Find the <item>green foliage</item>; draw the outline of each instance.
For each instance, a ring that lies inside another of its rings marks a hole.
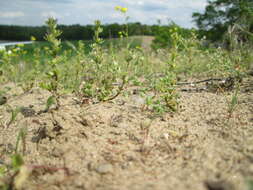
[[[20,58],[21,57],[27,54],[27,51],[23,49],[23,45],[21,44],[19,45],[18,45],[9,49],[0,51],[0,70],[1,76],[0,76],[2,81],[7,80],[12,80],[16,82],[18,82],[18,80],[23,71],[22,68],[23,67],[22,63],[19,65],[16,64],[16,63]]]
[[[247,185],[247,190],[253,190],[253,180],[248,180],[246,181]]]
[[[47,99],[45,111],[48,111],[53,104],[55,104],[55,97],[53,96],[51,96]]]
[[[61,31],[57,29],[57,20],[53,19],[54,18],[49,18],[46,22],[46,23],[48,27],[48,31],[45,37],[45,38],[50,44],[52,49],[48,49],[48,53],[51,57],[52,58],[48,61],[49,69],[46,73],[47,77],[48,77],[49,81],[48,83],[43,82],[39,85],[43,88],[49,91],[54,97],[56,101],[56,109],[58,109],[60,105],[59,98],[58,90],[59,86],[59,75],[60,73],[58,68],[59,63],[64,59],[64,56],[58,56],[58,54],[61,48],[61,40],[57,38],[61,35]]]
[[[193,13],[193,18],[197,25],[202,31],[202,35],[207,36],[207,39],[214,41],[221,40],[223,37],[223,35],[229,29],[227,28],[236,24],[242,28],[241,33],[241,39],[245,41],[249,39],[249,35],[248,32],[253,32],[253,2],[250,0],[239,0],[241,1],[233,0],[216,0],[212,1],[208,1],[208,4],[205,9],[205,13],[199,13],[197,12]]]
[[[23,41],[30,40],[33,35],[37,41],[45,41],[44,37],[47,30],[47,26],[35,26],[37,27],[30,26],[26,26],[4,25],[0,25],[0,39],[4,40],[19,41]],[[59,25],[58,28],[63,33],[59,36],[63,41],[70,40],[68,41],[85,40],[93,40],[94,34],[93,25],[89,25],[83,26],[77,24],[73,25]],[[135,23],[129,23],[128,26],[129,36],[144,35],[153,35],[154,33],[153,29],[155,25],[151,26],[137,22]],[[103,31],[100,36],[105,39],[117,38],[120,31],[124,31],[126,24],[121,24],[114,23],[110,24],[103,25]]]
[[[235,110],[238,105],[238,99],[239,87],[237,84],[237,87],[233,94],[232,95],[231,100],[229,100],[227,101],[228,107],[228,111],[230,118],[232,114]]]
[[[57,20],[56,20],[53,18],[48,18],[48,20],[46,22],[47,28],[48,26],[48,31],[46,35],[45,36],[45,40],[49,42],[51,46],[51,50],[50,48],[49,52],[54,58],[57,55],[61,47],[61,40],[57,38],[61,35],[62,32],[61,31],[57,29]]]
[[[24,182],[27,178],[29,174],[28,175],[28,171],[26,167],[23,167],[24,163],[24,161],[21,155],[19,154],[15,154],[11,156],[11,164],[9,165],[5,164],[1,167],[0,168],[0,189],[3,190],[17,189],[21,189],[22,186]]]
[[[15,150],[15,154],[19,153],[18,152],[18,150],[20,142],[22,142],[23,148],[23,155],[26,149],[26,141],[27,129],[26,127],[22,127],[19,131],[16,142]]]
[[[179,39],[175,39],[175,37],[180,38],[189,38],[191,35],[192,30],[182,28],[174,23],[173,22],[166,26],[157,26],[155,34],[155,38],[153,41],[152,46],[154,49],[167,48],[171,48],[176,44],[174,43],[179,43]]]
[[[98,20],[96,20],[95,22],[95,26],[94,29],[95,27],[94,32],[94,40],[95,44],[102,44],[103,42],[104,41],[100,38],[100,34],[103,32],[103,28],[101,26],[101,22]]]
[[[177,76],[176,71],[176,67],[175,67],[178,57],[178,45],[177,41],[173,42],[175,46],[172,46],[171,50],[172,50],[171,56],[167,60],[164,74],[162,77],[156,78],[152,81],[151,86],[151,90],[156,93],[152,96],[148,96],[146,99],[146,106],[154,112],[154,116],[158,115],[158,116],[166,112],[176,112],[178,109],[179,99],[179,95],[177,91],[176,90]],[[180,38],[175,38],[178,39]]]
[[[112,62],[115,64],[111,64],[110,61],[106,60],[109,55],[102,46],[105,41],[99,37],[103,30],[100,21],[95,21],[94,34],[94,41],[91,45],[91,50],[87,56],[87,58],[78,53],[79,60],[82,64],[82,70],[88,69],[90,71],[86,75],[85,79],[82,83],[80,88],[82,96],[89,97],[95,99],[95,101],[105,101],[113,99],[116,96],[123,90],[123,86],[117,88],[112,84],[118,81],[117,80],[120,75],[121,69],[115,61],[115,56],[113,52],[111,52]],[[83,45],[81,43],[79,47],[79,52],[83,49]],[[122,78],[122,84],[126,83],[124,75]],[[91,64],[87,65],[84,65],[83,62],[86,63],[87,61]]]
[[[20,168],[24,163],[22,156],[18,154],[15,154],[11,156],[11,165],[13,170],[19,170]]]
[[[17,117],[20,112],[20,107],[17,107],[13,109],[11,106],[7,105],[8,108],[11,113],[11,117],[8,123],[7,122],[7,127],[8,127],[15,121]]]

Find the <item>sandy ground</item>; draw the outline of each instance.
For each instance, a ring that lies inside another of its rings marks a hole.
[[[241,190],[246,189],[246,180],[253,178],[253,101],[252,90],[243,90],[239,95],[239,104],[230,118],[228,112],[228,100],[231,99],[232,92],[219,93],[199,92],[181,92],[179,112],[172,114],[167,114],[160,118],[150,119],[148,111],[142,111],[144,100],[139,94],[133,93],[134,87],[128,89],[129,96],[120,96],[112,102],[89,104],[87,100],[83,105],[77,103],[74,96],[66,95],[61,98],[61,110],[38,115],[31,112],[27,114],[19,114],[15,122],[6,127],[11,114],[6,106],[0,106],[0,113],[2,125],[0,127],[0,162],[10,163],[10,155],[14,152],[17,136],[21,128],[27,129],[24,157],[26,165],[32,166],[34,170],[25,184],[23,189],[48,189],[53,190],[66,189],[75,190],[79,189],[132,190],[147,190],[151,189],[168,190],[187,190],[191,189],[200,190]],[[9,84],[0,88],[2,89],[11,88],[7,93],[8,104],[13,107],[20,106],[29,107],[38,112],[45,107],[45,101],[49,97],[48,93],[39,89],[33,89],[30,93],[23,94],[22,90],[14,85]],[[252,84],[252,77],[247,84],[249,88]],[[22,145],[18,148],[22,153]]]

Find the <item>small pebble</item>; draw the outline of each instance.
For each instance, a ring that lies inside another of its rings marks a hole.
[[[4,96],[0,96],[0,105],[5,105],[3,104],[7,103],[7,98]]]
[[[145,99],[140,96],[134,95],[136,96],[132,96],[132,98],[131,98],[133,102],[137,107],[140,106],[144,105],[145,103]]]
[[[101,174],[105,174],[110,173],[112,172],[113,168],[111,164],[102,164],[100,165],[95,169],[97,173]]]

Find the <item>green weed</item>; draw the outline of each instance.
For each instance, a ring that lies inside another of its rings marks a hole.
[[[232,95],[231,100],[227,100],[228,108],[229,117],[231,117],[236,108],[237,108],[238,104],[238,97],[239,89],[239,85],[237,85],[236,89]]]
[[[247,186],[247,190],[253,190],[253,180],[247,180],[246,182]]]
[[[20,128],[17,138],[15,148],[15,154],[18,154],[18,152],[20,141],[22,144],[22,153],[24,154],[26,150],[26,142],[27,128],[25,127],[21,127],[23,128]]]
[[[13,122],[14,124],[14,122],[16,119],[21,110],[20,111],[20,107],[18,107],[12,108],[11,106],[7,105],[7,108],[10,113],[11,111],[11,116],[9,122],[8,120],[7,127],[9,127]]]
[[[22,156],[18,154],[15,154],[11,156],[11,165],[5,164],[1,167],[0,168],[0,189],[6,190],[15,189],[21,189],[24,183],[27,179],[29,175],[29,171],[28,171],[27,167],[24,167],[24,162]]]
[[[49,18],[46,22],[48,29],[48,31],[45,37],[45,38],[50,44],[50,49],[48,49],[48,53],[52,58],[52,59],[48,61],[49,69],[46,73],[46,74],[49,79],[49,83],[43,82],[39,85],[44,89],[48,90],[54,97],[56,101],[56,109],[59,109],[60,105],[59,95],[58,91],[59,85],[59,77],[60,72],[58,66],[62,60],[63,57],[59,56],[58,54],[61,48],[61,40],[57,38],[61,35],[61,31],[57,29],[57,21],[53,18]]]

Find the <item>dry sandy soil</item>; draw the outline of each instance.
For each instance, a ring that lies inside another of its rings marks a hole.
[[[253,85],[251,76],[247,81],[247,87],[243,88],[239,95],[239,103],[230,118],[228,112],[228,102],[231,98],[232,92],[217,93],[205,92],[181,92],[179,112],[172,114],[166,114],[162,117],[154,119],[149,118],[149,112],[143,110],[144,99],[136,92],[136,87],[128,87],[129,96],[120,96],[112,102],[91,104],[85,100],[81,106],[72,95],[66,95],[61,98],[61,110],[38,114],[44,107],[49,94],[43,90],[34,88],[31,92],[24,94],[20,88],[11,84],[0,87],[2,89],[11,88],[7,93],[8,103],[11,107],[22,106],[30,109],[19,114],[15,122],[6,127],[11,115],[5,105],[0,106],[0,113],[2,124],[0,128],[0,164],[10,163],[10,155],[14,151],[18,133],[22,127],[27,129],[24,157],[25,164],[34,170],[24,185],[23,189],[35,190],[39,189],[43,190],[48,189],[52,190],[67,189],[73,190],[84,189],[90,190],[94,189],[117,190],[146,190],[150,189],[169,190],[241,190],[246,189],[246,180],[253,178],[253,102],[252,89],[244,90]],[[22,152],[23,146],[18,148]]]

